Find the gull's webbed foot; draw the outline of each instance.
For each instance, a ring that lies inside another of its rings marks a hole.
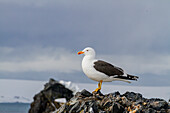
[[[101,90],[101,86],[103,81],[101,80],[98,84],[98,88],[97,88],[91,93],[99,92],[97,91]]]
[[[100,89],[101,91],[101,88],[97,88],[91,93],[97,93]]]

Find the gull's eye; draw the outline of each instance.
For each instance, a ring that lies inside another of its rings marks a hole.
[[[90,50],[85,50],[88,51]]]

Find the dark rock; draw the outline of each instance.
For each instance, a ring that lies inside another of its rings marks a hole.
[[[77,113],[81,112],[79,113],[130,113],[128,112],[135,113],[168,113],[168,103],[162,99],[149,99],[143,98],[141,94],[132,92],[126,92],[126,93],[122,95],[118,92],[107,94],[106,95],[100,94],[102,92],[98,92],[92,95],[91,93],[85,90],[79,92],[69,101],[65,104],[66,108],[61,110],[60,108],[56,113],[61,113],[61,112],[65,113],[70,112]]]
[[[78,112],[82,111],[85,106],[86,108],[85,102],[83,101],[80,106],[77,110],[76,112]]]
[[[60,98],[66,98],[68,100],[73,97],[73,93],[72,91],[68,89],[64,86],[53,79],[50,79],[48,83],[46,83],[44,89],[34,96],[34,102],[31,103],[31,107],[29,111],[29,113],[48,113],[55,110],[61,106],[59,103],[54,102],[55,99]]]
[[[170,107],[167,111],[167,113],[170,113]]]
[[[105,111],[99,111],[99,113],[108,113]]]
[[[120,94],[117,90],[117,92],[111,93],[110,94],[115,97],[120,96]]]
[[[156,113],[156,110],[155,110],[151,108],[147,108],[149,109],[144,109],[143,112],[146,113]]]
[[[73,92],[70,90],[66,88],[65,87],[65,86],[59,83],[53,79],[51,79],[48,81],[50,82],[45,84],[44,93],[49,99],[50,97],[50,100],[53,100],[59,98],[66,98],[68,100],[73,97]]]
[[[126,106],[131,106],[131,102],[124,96],[122,98],[121,96],[121,101],[119,103],[123,104],[121,105],[128,107]]]
[[[98,111],[98,107],[95,101],[93,101],[89,103],[87,111],[94,113],[97,113]]]
[[[75,112],[79,109],[80,105],[80,103],[78,102],[76,103],[69,109],[69,113]]]
[[[84,89],[84,90],[81,91],[80,94],[86,97],[88,97],[93,96],[91,95],[93,94],[88,91]]]
[[[60,84],[56,81],[52,79],[50,79],[49,83],[45,84],[45,88],[41,92],[34,96],[34,101],[31,105],[31,107],[29,111],[29,113],[49,113],[53,110],[53,113],[170,113],[170,107],[169,103],[162,99],[154,98],[151,99],[143,98],[142,94],[133,92],[127,92],[121,95],[119,92],[116,92],[103,95],[100,91],[93,93],[91,93],[85,89],[80,92],[77,92],[73,97],[72,91],[71,91]],[[53,102],[57,98],[66,98],[67,102],[64,104]]]
[[[122,95],[124,96],[129,100],[134,101],[138,101],[139,99],[139,102],[142,98],[142,95],[139,93],[130,92],[126,92],[126,93]]]
[[[111,109],[111,113],[123,113],[125,110],[123,106],[116,102],[115,101],[112,105]]]
[[[153,101],[153,99],[150,101],[150,105],[153,109],[158,110],[164,109],[168,109],[168,103],[165,101],[161,99],[162,100],[158,99],[154,99]]]

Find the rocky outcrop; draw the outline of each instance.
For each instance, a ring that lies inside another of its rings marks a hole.
[[[82,90],[81,92],[77,92],[73,97],[73,92],[65,87],[65,86],[56,81],[52,79],[51,78],[47,84],[46,82],[44,89],[34,96],[34,102],[31,103],[31,107],[29,111],[29,113],[170,113],[170,107],[169,103],[162,99],[155,98],[149,99],[143,97],[141,93],[128,92],[121,94],[118,92],[111,93],[103,95],[100,91],[96,93],[91,93],[86,90]],[[54,100],[60,98],[66,98],[67,102],[65,103],[59,103]]]
[[[104,95],[101,93],[100,92],[93,94],[85,90],[82,91],[77,93],[76,94],[71,100],[64,104],[57,110],[54,113],[97,113],[170,113],[170,107],[166,101],[162,99],[149,99],[143,98],[141,94],[139,93],[130,92],[126,92],[126,93],[121,95],[119,92],[112,93]]]
[[[73,97],[73,92],[70,90],[66,88],[65,87],[65,86],[59,83],[53,79],[50,79],[48,83],[46,83],[44,89],[34,96],[34,102],[31,103],[31,107],[29,111],[29,113],[51,113],[49,112],[54,111],[60,107],[60,104],[54,101],[55,99],[60,98],[66,98],[67,102],[69,100],[71,100],[69,99]]]

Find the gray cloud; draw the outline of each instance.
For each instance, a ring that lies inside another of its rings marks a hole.
[[[135,56],[133,55],[104,55],[100,57],[114,63],[116,65],[120,66],[126,70],[127,72],[141,75],[143,74],[147,74],[149,73],[153,75],[155,74],[156,75],[167,76],[169,72],[168,72],[170,68],[170,55],[156,55],[158,56],[150,55],[144,55],[146,56],[136,55]]]
[[[81,61],[83,56],[78,56],[75,51],[68,50],[64,48],[59,48],[47,47],[49,48],[41,47],[18,48],[14,48],[2,47],[4,48],[0,48],[0,53],[3,53],[0,57],[0,74],[1,74],[0,78],[8,78],[23,79],[23,78],[27,79],[46,80],[50,77],[53,77],[59,79],[67,80],[71,80],[75,82],[78,80],[79,82],[85,80],[87,81],[85,82],[93,82],[87,78],[83,73],[81,67]],[[165,79],[169,79],[168,72],[169,74],[170,60],[170,55],[165,56],[165,55],[154,56],[150,55],[141,56],[139,55],[107,55],[103,54],[99,55],[97,53],[97,58],[100,59],[107,61],[115,65],[123,68],[126,72],[131,74],[138,75],[143,82],[136,83],[139,85],[142,84],[152,85],[151,84],[147,82],[148,78],[160,77],[159,81],[160,80],[165,81],[162,83],[158,83],[162,85],[168,84],[167,80]],[[148,75],[148,77],[145,76]]]
[[[81,71],[80,65],[82,56],[81,57],[76,54],[77,51],[71,52],[71,50],[67,50],[63,48],[57,48],[47,47],[49,48],[39,47],[19,48],[14,48],[2,47],[4,48],[0,48],[0,51],[2,55],[0,57],[0,71],[3,72],[29,72],[27,71],[43,72],[47,71],[68,73],[76,71]],[[136,73],[148,73],[166,75],[169,69],[170,65],[170,55],[156,55],[158,56],[148,55],[143,56],[141,55],[116,55],[112,54],[114,55],[97,55],[99,59],[107,60],[112,63],[119,66],[126,68],[129,72]]]
[[[18,73],[19,69],[22,69],[22,73],[30,71],[42,72],[43,70],[64,73],[66,73],[64,68],[70,69],[67,73],[81,70],[79,66],[69,67],[61,62],[72,60],[68,65],[71,66],[75,61],[79,65],[80,61],[73,54],[87,46],[91,46],[95,48],[99,56],[103,56],[104,59],[108,59],[112,62],[125,68],[132,73],[148,73],[152,70],[152,75],[162,74],[167,77],[168,68],[169,64],[170,48],[169,44],[170,40],[170,26],[169,22],[170,18],[170,9],[168,0],[163,1],[155,0],[150,1],[146,0],[138,1],[134,0],[130,1],[125,0],[113,1],[94,0],[78,1],[67,1],[59,0],[55,1],[51,0],[31,0],[27,1],[19,0],[0,0],[0,12],[1,16],[0,21],[0,50],[2,54],[0,55],[1,71],[5,72],[9,71]],[[63,54],[64,50],[69,54]],[[58,55],[59,51],[62,55]]]
[[[169,48],[168,46],[169,38],[166,38],[170,35],[169,33],[170,27],[168,23],[170,18],[169,7],[166,3],[166,1],[160,3],[159,1],[146,1],[116,1],[110,1],[106,2],[102,1],[88,1],[84,2],[80,1],[73,2],[67,1],[68,2],[56,1],[26,1],[22,2],[17,0],[11,3],[5,1],[1,6],[1,12],[2,16],[1,21],[1,45],[9,45],[15,46],[22,45],[42,45],[49,46],[49,45],[69,48],[71,47],[78,48],[90,45],[90,46],[94,45],[102,51],[108,53],[107,48],[112,48],[112,51],[118,53],[143,54],[150,51],[160,53],[158,52],[167,53]]]
[[[80,67],[79,65],[80,63],[78,59],[80,59],[75,57],[76,55],[76,53],[71,53],[67,50],[60,48],[40,48],[36,47],[34,50],[34,47],[26,48],[10,48],[4,47],[6,48],[0,48],[0,52],[3,53],[4,53],[2,57],[1,55],[0,66],[0,72],[27,72],[31,71],[40,72],[51,72],[49,71],[56,72],[71,73],[75,71],[80,71]]]

